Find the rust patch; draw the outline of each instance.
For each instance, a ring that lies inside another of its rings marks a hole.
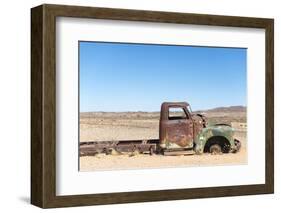
[[[160,143],[164,145],[165,143],[166,148],[178,146],[184,148],[188,148],[193,146],[193,123],[192,116],[187,109],[188,105],[186,102],[179,102],[177,103],[163,103],[161,107],[160,124]],[[171,117],[170,113],[171,109],[179,110]]]

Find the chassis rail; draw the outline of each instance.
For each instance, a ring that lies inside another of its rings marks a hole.
[[[80,142],[80,156],[89,156],[98,154],[103,153],[108,154],[112,154],[113,152],[122,153],[126,152],[127,153],[135,153],[133,152],[145,153],[154,154],[157,150],[157,144],[159,144],[159,139],[149,139],[147,140],[134,140],[112,141],[96,141]]]

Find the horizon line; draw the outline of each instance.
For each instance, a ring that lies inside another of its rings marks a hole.
[[[118,113],[116,112],[120,113],[125,112],[129,113],[140,112],[145,112],[154,113],[162,111],[160,110],[155,110],[157,111],[153,110],[149,111],[138,110],[134,110],[130,111],[132,110],[116,111],[106,111],[101,110],[97,111],[80,111],[80,113],[84,113],[99,112],[114,113]],[[223,106],[211,108],[206,109],[192,110],[192,112],[205,111],[212,110],[220,108],[225,108],[238,107],[242,107],[247,108],[247,105],[234,105],[230,106]]]

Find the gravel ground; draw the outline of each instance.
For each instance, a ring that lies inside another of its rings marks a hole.
[[[94,156],[88,156],[80,157],[80,171],[112,170],[129,169],[136,169],[170,167],[206,166],[221,165],[228,165],[247,164],[247,152],[246,129],[241,129],[237,131],[235,137],[241,141],[242,145],[240,152],[233,154],[212,155],[208,154],[183,156],[170,156],[138,154],[133,156],[127,155],[106,155],[102,154]],[[80,116],[80,141],[97,141],[120,140],[149,139],[153,139],[158,138],[159,126],[159,116],[155,113],[145,113],[138,112],[134,113],[115,114],[114,113],[84,114]],[[227,117],[227,113],[224,112],[223,116],[223,120],[227,120],[231,122],[231,117]],[[220,117],[216,117],[215,120],[220,120]]]

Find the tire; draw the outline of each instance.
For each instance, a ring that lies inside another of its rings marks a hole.
[[[221,146],[217,144],[214,144],[210,146],[209,151],[210,153],[214,155],[221,154],[222,154],[222,150]]]

